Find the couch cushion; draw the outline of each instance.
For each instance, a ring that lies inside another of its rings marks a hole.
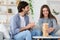
[[[4,36],[4,38],[10,38],[9,33],[6,27],[6,26],[3,25],[5,24],[0,24],[0,32],[2,32]]]
[[[3,40],[3,34],[4,33],[0,32],[0,40]]]

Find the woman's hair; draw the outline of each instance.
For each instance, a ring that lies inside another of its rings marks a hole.
[[[52,14],[48,5],[44,5],[41,7],[40,14],[40,18],[44,18],[43,12],[43,8],[47,8],[49,13],[48,16],[48,18],[53,19],[55,19],[57,23],[57,20],[56,19]]]

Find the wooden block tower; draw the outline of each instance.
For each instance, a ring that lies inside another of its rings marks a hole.
[[[46,31],[48,28],[48,23],[43,23],[43,30],[42,28],[43,32],[43,36],[47,37],[49,35],[47,31]]]

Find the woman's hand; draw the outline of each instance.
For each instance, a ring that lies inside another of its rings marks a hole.
[[[50,33],[55,30],[54,29],[54,28],[51,27],[47,29],[47,32]]]

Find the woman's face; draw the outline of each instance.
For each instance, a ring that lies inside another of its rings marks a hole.
[[[43,8],[42,11],[43,9],[43,13],[44,17],[48,17],[48,15],[49,13],[47,8]]]

